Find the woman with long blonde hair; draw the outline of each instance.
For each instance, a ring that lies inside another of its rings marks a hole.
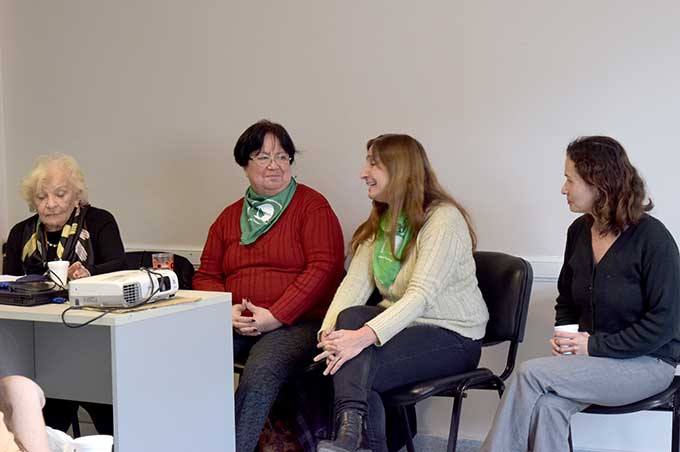
[[[366,163],[361,173],[374,204],[369,217],[356,231],[351,242],[353,258],[347,275],[336,293],[319,332],[319,348],[323,350],[314,360],[326,362],[325,375],[333,375],[335,413],[334,440],[321,442],[319,452],[353,452],[361,449],[364,435],[372,452],[387,451],[383,409],[379,394],[407,383],[471,370],[478,365],[488,313],[477,284],[473,255],[476,239],[468,214],[439,184],[422,145],[409,135],[386,134],[368,141]],[[366,306],[366,302],[376,287],[383,300],[376,306]]]

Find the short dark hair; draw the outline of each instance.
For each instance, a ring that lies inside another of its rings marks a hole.
[[[578,138],[570,143],[566,152],[569,159],[573,161],[579,176],[588,184],[594,187],[597,193],[594,203],[592,215],[603,227],[602,234],[612,233],[619,234],[630,224],[637,224],[643,214],[653,208],[653,202],[647,197],[644,182],[630,161],[623,146],[615,139],[605,136],[589,136]]]
[[[282,125],[266,120],[261,120],[246,129],[238,139],[234,148],[234,156],[236,163],[242,167],[247,167],[251,154],[261,149],[266,135],[270,133],[276,137],[284,151],[289,155],[291,163],[293,163],[296,152],[295,146],[290,136],[286,130]]]

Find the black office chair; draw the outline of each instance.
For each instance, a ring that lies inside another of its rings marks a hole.
[[[599,414],[625,414],[634,412],[651,410],[658,411],[672,411],[672,429],[671,452],[680,452],[680,377],[676,376],[668,388],[660,393],[653,396],[637,402],[625,405],[617,406],[608,406],[592,405],[585,409],[582,413]],[[570,429],[569,440],[570,451],[573,451],[572,437]]]
[[[510,343],[507,356],[506,367],[499,376],[487,368],[478,368],[472,371],[457,375],[424,381],[396,388],[382,395],[385,405],[397,407],[402,411],[402,421],[408,408],[423,400],[433,396],[446,396],[454,398],[447,448],[447,452],[455,452],[463,398],[468,390],[473,389],[495,390],[502,396],[505,381],[513,371],[519,345],[523,340],[533,278],[531,265],[523,259],[502,253],[474,252],[479,286],[489,311],[490,317],[483,340],[484,347],[506,342]],[[411,433],[408,429],[408,422],[403,422],[408,433],[406,447],[409,452],[415,452]]]
[[[77,438],[81,437],[80,422],[79,416],[78,413],[78,409],[74,414],[71,420],[72,436],[73,438]]]
[[[174,270],[178,278],[179,289],[192,290],[192,280],[195,271],[193,265],[186,257],[180,255],[174,254]],[[159,253],[161,251],[131,251],[126,253],[127,267],[131,270],[135,270],[144,267],[150,268],[152,265],[152,255],[155,253]]]
[[[3,242],[1,246],[2,256],[2,273],[6,273],[7,261],[6,255],[7,243],[5,242]]]

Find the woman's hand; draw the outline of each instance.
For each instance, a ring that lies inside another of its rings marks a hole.
[[[334,359],[335,359],[335,355],[330,352],[324,351],[313,359],[314,362],[317,362],[325,358],[325,361],[327,365]],[[323,348],[322,342],[326,341],[327,337],[334,330],[325,330],[321,331],[320,336],[319,342],[317,344],[317,348]]]
[[[68,273],[68,279],[73,280],[77,279],[91,276],[90,271],[84,266],[83,266],[81,262],[76,262],[69,266]]]
[[[243,299],[243,304],[247,310],[249,310],[253,315],[254,325],[258,332],[262,333],[274,330],[282,326],[282,323],[274,317],[268,309],[256,306],[247,299]]]
[[[261,334],[255,326],[254,324],[255,320],[253,317],[244,316],[242,315],[246,308],[244,305],[245,299],[243,299],[242,303],[236,304],[232,306],[232,326],[237,333],[244,336],[256,336]]]
[[[559,332],[555,332],[553,336],[549,341],[552,349],[551,351],[553,356],[558,356],[563,355],[568,352],[575,355],[581,355],[588,356],[588,347],[589,333],[583,332],[572,333],[561,331]]]
[[[375,333],[369,326],[364,326],[357,330],[339,330],[328,333],[323,332],[321,339],[316,348],[321,348],[325,350],[314,358],[314,362],[326,359],[327,366],[323,373],[325,375],[334,375],[344,363],[352,359],[367,347],[376,344],[377,338]]]

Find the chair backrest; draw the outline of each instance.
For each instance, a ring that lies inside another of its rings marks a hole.
[[[194,273],[194,268],[190,261],[185,257],[180,255],[174,254],[174,270],[178,278],[179,288],[182,289],[188,290],[192,289],[192,281]],[[161,251],[148,251],[134,251],[126,252],[127,268],[131,270],[143,267],[152,267],[152,254],[156,253]]]
[[[0,274],[1,274],[6,272],[6,264],[7,260],[6,255],[7,244],[8,243],[4,242],[2,244],[2,268]]]
[[[521,258],[498,252],[479,251],[474,253],[474,257],[476,264],[478,283],[490,315],[483,341],[484,345],[492,345],[506,341],[518,343],[523,341],[533,278],[532,266]]]
[[[519,343],[523,341],[533,278],[533,273],[531,265],[521,258],[497,252],[485,252],[479,251],[474,253],[478,283],[490,315],[483,341],[484,347],[507,341],[511,342],[507,354],[506,366],[499,378],[506,381],[514,369]]]

